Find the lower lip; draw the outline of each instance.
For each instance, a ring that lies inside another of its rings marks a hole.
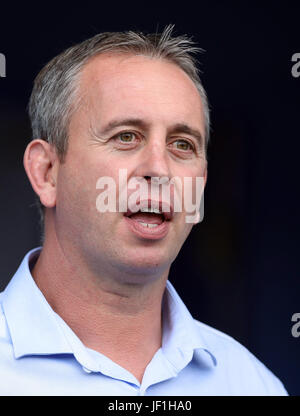
[[[126,221],[133,233],[137,235],[137,236],[145,239],[156,240],[164,238],[167,234],[169,229],[169,221],[164,221],[159,225],[158,226],[153,228],[145,227],[138,222],[138,221],[130,219],[129,217],[124,217]]]

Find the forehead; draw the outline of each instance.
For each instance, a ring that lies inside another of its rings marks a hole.
[[[82,70],[80,81],[80,95],[88,105],[89,111],[101,114],[102,119],[114,114],[120,116],[129,116],[152,119],[160,115],[162,120],[171,122],[178,121],[178,116],[183,123],[187,118],[192,122],[204,125],[203,108],[199,92],[194,83],[184,71],[177,65],[164,59],[152,58],[140,55],[112,54],[100,54],[91,59]]]

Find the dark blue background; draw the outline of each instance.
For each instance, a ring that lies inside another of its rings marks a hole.
[[[39,244],[39,230],[33,194],[22,165],[23,152],[30,138],[30,127],[26,109],[34,78],[44,64],[65,48],[99,32],[131,29],[155,31],[170,23],[176,24],[175,33],[192,35],[194,39],[206,52],[199,57],[201,63],[202,79],[210,101],[212,121],[211,143],[209,147],[208,181],[205,196],[205,220],[193,230],[172,268],[170,279],[196,318],[231,335],[246,346],[282,380],[291,395],[300,395],[300,338],[292,338],[291,331],[293,313],[300,312],[299,247],[299,173],[300,147],[299,142],[300,78],[293,78],[291,72],[293,54],[300,51],[299,20],[300,6],[291,2],[230,2],[202,1],[193,3],[184,2],[176,7],[172,2],[141,2],[136,5],[128,2],[104,4],[104,2],[62,3],[58,6],[51,2],[41,3],[38,9],[27,5],[22,9],[17,2],[1,7],[0,28],[0,52],[5,54],[7,62],[7,78],[0,78],[0,174],[1,205],[0,228],[1,232],[0,249],[1,268],[0,289],[4,288],[27,251]]]

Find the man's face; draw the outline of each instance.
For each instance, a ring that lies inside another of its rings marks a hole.
[[[102,176],[110,177],[116,182],[118,198],[119,169],[127,169],[127,180],[136,177],[149,178],[154,177],[185,178],[206,177],[206,164],[204,142],[198,139],[197,132],[204,138],[205,132],[203,109],[200,96],[194,84],[180,68],[164,60],[151,59],[147,57],[118,54],[105,54],[93,58],[83,69],[80,80],[80,95],[82,99],[79,109],[72,115],[69,131],[69,145],[65,161],[59,168],[57,183],[56,220],[58,238],[66,252],[70,249],[84,260],[92,270],[117,271],[120,275],[129,273],[136,283],[136,276],[158,274],[168,269],[192,228],[192,224],[186,222],[186,212],[175,212],[172,218],[163,225],[161,233],[155,230],[157,225],[145,228],[145,223],[152,222],[149,215],[142,222],[142,216],[130,217],[122,212],[99,212],[96,207],[96,199],[100,192],[96,187],[97,180]]]

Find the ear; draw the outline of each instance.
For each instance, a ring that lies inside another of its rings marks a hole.
[[[54,146],[41,139],[35,139],[29,143],[25,151],[23,161],[24,167],[33,189],[39,197],[41,202],[45,207],[50,208],[54,207],[56,204],[56,187],[59,164],[59,160],[56,152]]]

